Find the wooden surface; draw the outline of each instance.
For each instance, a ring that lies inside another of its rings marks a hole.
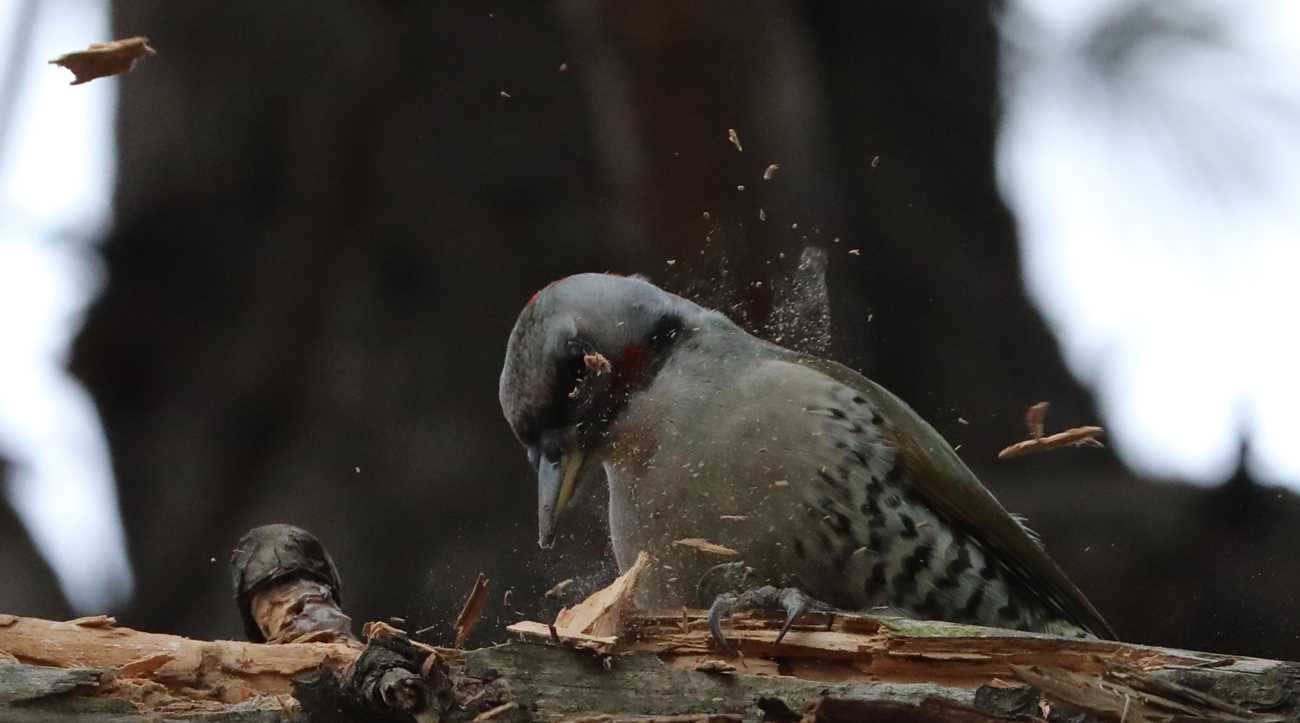
[[[734,720],[849,720],[865,717],[904,721],[989,721],[1028,716],[1042,720],[1219,721],[1284,721],[1300,716],[1300,666],[1284,662],[1098,641],[1076,640],[959,625],[850,615],[808,615],[777,645],[778,618],[735,616],[727,632],[741,656],[726,655],[710,642],[702,610],[631,613],[617,635],[598,636],[530,621],[513,626],[510,643],[466,652],[439,650],[451,667],[457,706],[444,720]],[[358,647],[317,643],[278,645],[196,640],[119,628],[103,617],[67,623],[0,615],[0,721],[72,720],[99,723],[167,719],[225,721],[294,721],[299,709],[288,693],[293,675],[312,670],[327,657],[343,662],[357,657]]]

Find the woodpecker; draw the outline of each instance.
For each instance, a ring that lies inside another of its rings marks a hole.
[[[787,626],[804,609],[868,610],[880,607],[911,617],[1084,637],[1115,638],[1107,622],[1046,552],[1038,538],[984,487],[937,431],[890,391],[843,365],[781,347],[751,335],[723,315],[659,288],[641,277],[580,273],[552,283],[526,303],[509,337],[499,388],[499,404],[537,475],[539,545],[550,547],[563,513],[575,498],[607,485],[611,543],[619,567],[625,571],[644,549],[660,562],[644,575],[638,603],[650,606],[692,605],[712,593],[710,624],[721,641],[720,618],[736,607],[779,606],[787,609]],[[677,540],[701,538],[734,550],[739,557],[719,565],[720,558]]]

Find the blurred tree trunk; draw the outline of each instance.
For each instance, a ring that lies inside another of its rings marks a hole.
[[[1300,658],[1300,640],[1287,634],[1300,568],[1285,564],[1300,510],[1291,493],[1205,491],[1132,479],[1109,453],[1071,451],[994,466],[996,449],[1022,437],[1024,406],[1048,398],[1061,426],[1098,421],[1090,399],[1063,367],[1055,341],[1024,295],[1012,221],[998,197],[991,163],[998,107],[996,3],[688,3],[544,4],[298,3],[269,4],[117,3],[114,35],[149,35],[160,55],[121,81],[115,226],[103,249],[110,285],[89,315],[71,364],[95,395],[111,442],[139,593],[124,617],[141,626],[209,636],[233,636],[239,622],[223,603],[225,575],[175,576],[198,561],[224,561],[241,531],[272,520],[306,525],[334,548],[359,617],[404,616],[414,628],[452,619],[462,591],[479,571],[513,591],[511,609],[494,601],[478,642],[500,635],[505,624],[559,605],[539,593],[570,576],[578,595],[611,573],[597,504],[571,523],[555,551],[536,549],[534,483],[494,399],[506,334],[529,294],[554,278],[587,269],[633,272],[712,300],[756,329],[770,313],[770,291],[808,243],[827,247],[836,355],[901,395],[946,435],[1012,509],[1028,512],[1052,551],[1126,637],[1166,644]],[[1225,575],[1221,590],[1203,584],[1206,565]],[[743,152],[727,142],[727,129],[737,129]]]

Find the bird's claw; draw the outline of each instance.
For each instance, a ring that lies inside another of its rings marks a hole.
[[[808,611],[823,612],[832,612],[834,608],[809,596],[800,589],[792,587],[782,588],[767,585],[750,589],[738,594],[727,593],[718,595],[710,606],[708,618],[710,633],[719,646],[730,652],[736,652],[722,632],[722,620],[735,612],[746,610],[779,608],[785,611],[786,619],[774,642],[780,643],[799,616]]]

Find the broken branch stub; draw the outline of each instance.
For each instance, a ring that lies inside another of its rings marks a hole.
[[[231,578],[237,605],[244,623],[246,636],[254,642],[356,642],[351,630],[351,619],[341,611],[341,579],[333,560],[318,539],[308,531],[289,524],[272,524],[253,528],[242,537],[231,557]]]

